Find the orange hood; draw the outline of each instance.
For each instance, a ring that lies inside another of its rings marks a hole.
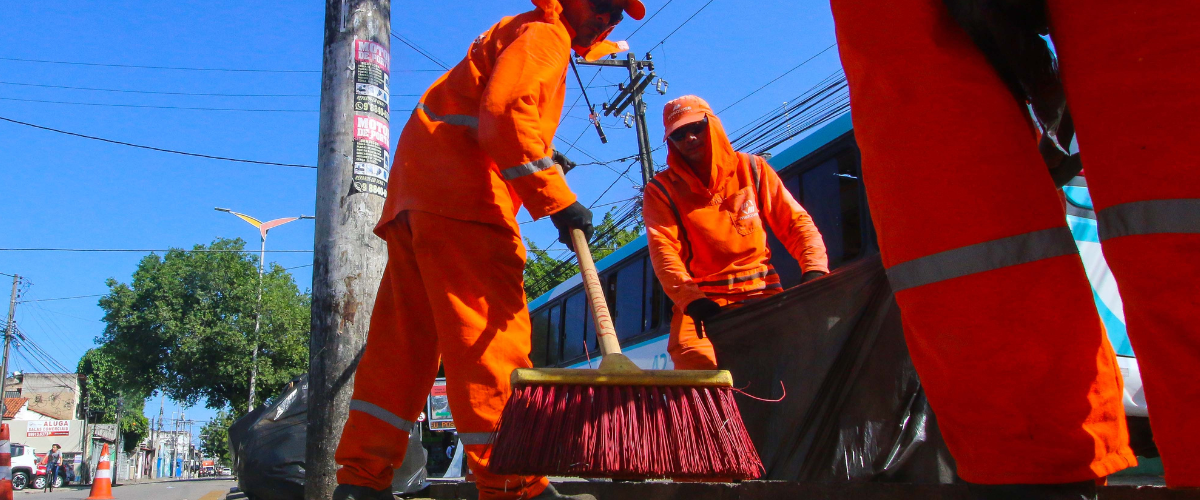
[[[667,143],[669,149],[667,158],[668,168],[686,181],[693,190],[697,192],[714,191],[735,174],[739,161],[738,156],[729,140],[721,122],[715,115],[710,108],[704,106],[703,111],[708,120],[708,146],[711,153],[711,158],[709,166],[710,172],[710,185],[706,186],[702,184],[680,152],[668,138]]]

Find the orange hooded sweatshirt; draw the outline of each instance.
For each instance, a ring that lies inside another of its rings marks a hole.
[[[501,20],[473,42],[466,57],[431,85],[416,106],[400,136],[391,171],[387,199],[376,233],[403,210],[417,210],[461,220],[500,224],[516,229],[515,215],[523,203],[535,220],[556,212],[577,201],[562,173],[551,160],[554,138],[563,106],[573,30],[560,19],[562,7],[558,0],[532,0],[537,9]],[[593,47],[576,49],[591,58],[618,51],[616,43],[600,40]]]
[[[762,223],[766,222],[800,264],[803,272],[829,270],[825,246],[818,230],[809,215],[784,187],[775,171],[760,157],[734,151],[720,121],[703,101],[697,100],[708,118],[708,134],[712,160],[709,185],[704,186],[669,140],[668,169],[656,175],[644,195],[644,215],[653,267],[667,294],[674,302],[677,313],[684,311],[692,301],[712,295],[741,295],[783,289],[770,262],[770,252]]]

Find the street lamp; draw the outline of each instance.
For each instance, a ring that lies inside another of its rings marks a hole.
[[[260,256],[258,278],[258,286],[255,315],[255,323],[253,337],[252,369],[250,377],[248,405],[247,411],[252,410],[254,406],[257,369],[257,362],[259,347],[259,335],[261,311],[262,286],[265,258],[265,244],[267,236],[269,230],[293,221],[303,219],[315,219],[315,217],[302,215],[297,217],[286,217],[264,222],[248,215],[225,208],[215,207],[215,210],[232,214],[251,224],[259,230],[260,236]]]

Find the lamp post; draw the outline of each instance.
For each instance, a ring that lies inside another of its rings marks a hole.
[[[262,287],[265,258],[265,244],[268,232],[271,229],[296,220],[307,219],[314,219],[313,216],[286,217],[263,222],[251,216],[224,208],[216,207],[215,210],[232,214],[251,224],[259,230],[260,238],[260,256],[258,274],[258,286],[255,313],[255,323],[253,337],[252,366],[250,377],[248,405],[247,411],[253,410],[254,406],[257,369],[257,361],[259,349],[259,334],[261,313]]]

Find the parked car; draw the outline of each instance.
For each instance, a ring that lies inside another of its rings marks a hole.
[[[228,476],[232,475],[232,471],[230,467],[221,467],[220,470],[220,474],[224,476]]]
[[[30,486],[34,479],[38,474],[38,459],[36,455],[36,451],[33,447],[19,444],[12,443],[10,448],[12,479],[12,485],[14,490],[21,490]],[[44,475],[44,468],[42,472]]]
[[[38,462],[36,476],[33,481],[32,487],[35,489],[45,489],[47,482],[46,473],[47,475],[46,465],[42,464],[42,457],[38,457],[37,462]],[[60,467],[54,479],[53,487],[57,488],[63,486],[66,482],[66,474],[65,467]]]

